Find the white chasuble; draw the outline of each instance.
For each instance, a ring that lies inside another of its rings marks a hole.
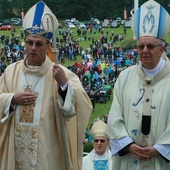
[[[162,146],[170,145],[170,106],[168,102],[170,98],[170,90],[169,86],[170,82],[170,65],[169,60],[167,60],[162,70],[157,74],[153,77],[148,78],[141,70],[141,64],[130,67],[121,72],[116,82],[114,89],[114,98],[109,115],[109,120],[107,126],[107,132],[110,137],[110,139],[119,140],[123,139],[124,137],[128,137],[132,139],[137,145],[144,147],[148,147],[158,145],[164,145]],[[118,150],[116,155],[112,157],[113,161],[113,169],[124,170],[166,170],[170,169],[170,164],[166,162],[161,154],[154,156],[150,159],[146,161],[135,158],[132,153],[128,153],[122,156],[118,156]],[[148,135],[142,133],[143,117],[144,113],[151,116],[150,126]],[[166,150],[165,155],[170,151]]]
[[[42,106],[44,87],[45,76],[40,76],[30,75],[26,73],[25,76],[23,73],[21,76],[21,80],[20,82],[18,91],[22,92],[23,91],[31,91],[37,94],[37,98],[34,104],[30,105],[19,105],[16,110],[15,121],[15,136],[16,156],[16,169],[32,170],[36,169],[37,161],[38,157],[37,155],[38,139],[39,133],[38,135],[39,129],[40,116]]]

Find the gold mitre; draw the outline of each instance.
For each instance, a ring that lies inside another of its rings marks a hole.
[[[109,138],[106,133],[106,125],[107,127],[106,122],[105,124],[102,120],[98,120],[98,121],[94,123],[91,129],[91,133],[93,137],[93,138],[98,137],[104,137],[109,140]]]

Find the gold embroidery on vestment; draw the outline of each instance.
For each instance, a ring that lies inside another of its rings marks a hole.
[[[17,147],[16,148],[16,158],[18,158],[16,161],[16,169],[19,170],[26,170],[24,169],[34,170],[37,163],[36,152],[37,154],[37,148],[38,130],[38,126],[33,126],[33,127],[29,125],[19,125],[17,122],[15,130],[15,142]]]
[[[33,123],[34,118],[34,114],[35,102],[33,104],[29,105],[23,105],[20,107],[19,116],[19,122]],[[24,88],[25,92],[26,92],[30,91],[31,93],[31,88],[29,86],[25,86]]]

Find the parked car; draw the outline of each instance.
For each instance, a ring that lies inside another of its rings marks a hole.
[[[94,20],[94,24],[96,24],[100,25],[100,23],[99,19],[95,18]]]
[[[118,28],[119,26],[118,22],[115,20],[113,20],[110,25],[111,28]]]
[[[64,25],[68,25],[66,24],[71,22],[71,20],[69,19],[65,19],[64,21]]]
[[[101,24],[102,28],[108,28],[109,26],[108,27],[109,24],[105,22],[102,22],[102,26]]]
[[[121,19],[122,21],[121,17],[117,17],[116,19],[119,25],[121,24]]]
[[[103,22],[107,24],[108,26],[109,24],[109,20],[108,19],[104,19]]]
[[[71,18],[70,22],[71,21],[73,24],[76,19],[77,18]]]
[[[77,26],[83,29],[86,29],[86,25],[83,23],[79,23]]]
[[[5,25],[1,24],[0,26],[0,30],[13,30],[14,28],[10,25]]]
[[[91,24],[95,25],[97,25],[95,24],[100,25],[100,23],[99,19],[95,18],[91,18],[90,21]]]
[[[72,23],[76,26],[79,24],[79,20],[76,20]]]
[[[17,21],[23,21],[19,18],[11,18],[11,22],[14,23]]]
[[[63,28],[63,24],[62,23],[58,23],[58,28]]]
[[[8,20],[4,20],[2,24],[5,25],[11,25],[11,22]]]
[[[124,27],[127,28],[131,28],[131,21],[125,21],[124,23]]]
[[[66,22],[66,27],[72,29],[76,27],[73,23],[69,22],[67,24]]]
[[[13,22],[13,25],[17,26],[18,25],[22,26],[20,25],[22,25],[22,20],[18,20],[18,21]]]

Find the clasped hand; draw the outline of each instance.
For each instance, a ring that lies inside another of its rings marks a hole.
[[[136,144],[131,144],[128,149],[133,155],[134,157],[140,160],[146,161],[151,159],[153,157],[157,155],[159,155],[159,153],[153,146],[143,147],[139,146]]]

